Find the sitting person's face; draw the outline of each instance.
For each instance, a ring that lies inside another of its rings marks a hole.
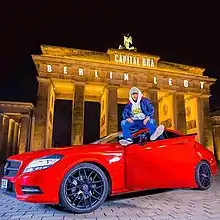
[[[137,101],[138,97],[138,93],[133,93],[132,95],[132,99],[135,101]]]

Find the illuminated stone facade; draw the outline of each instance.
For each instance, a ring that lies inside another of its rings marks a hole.
[[[219,135],[220,130],[219,124],[214,124],[214,131],[212,128],[214,121],[220,121],[218,117],[210,118],[209,100],[210,92],[210,87],[216,80],[203,75],[204,69],[190,66],[161,61],[160,57],[147,54],[123,50],[110,49],[105,53],[49,46],[41,46],[42,51],[42,55],[32,55],[38,72],[38,84],[37,104],[35,108],[32,104],[0,102],[0,164],[3,164],[7,156],[20,152],[43,149],[52,147],[52,135],[54,120],[54,103],[56,99],[72,100],[72,130],[71,141],[73,145],[83,144],[84,122],[84,105],[85,101],[99,102],[101,111],[100,116],[100,138],[110,133],[117,131],[118,127],[118,104],[126,104],[128,100],[128,95],[129,89],[133,86],[140,88],[144,95],[150,98],[155,108],[155,118],[158,124],[163,124],[168,128],[175,129],[187,134],[194,133],[198,133],[198,140],[213,152],[217,152],[217,157],[220,158],[220,145],[220,141],[215,137],[215,141],[213,141],[213,133]]]
[[[216,156],[216,158],[219,162],[220,160],[220,110],[217,111],[212,113],[212,118],[211,116],[212,120],[213,134],[214,146],[214,152]]]
[[[34,121],[32,112],[34,108],[33,104],[29,103],[5,102],[1,101],[0,104],[0,174],[2,173],[4,164],[7,158],[12,155],[25,152],[31,150],[31,140],[34,127],[32,122]]]
[[[51,148],[52,144],[52,130],[55,99],[61,99],[72,100],[73,104],[72,123],[72,144],[79,144],[83,143],[84,122],[84,102],[89,101],[100,102],[101,106],[100,123],[100,135],[101,137],[117,130],[118,126],[117,111],[117,104],[125,104],[128,99],[128,91],[132,86],[136,86],[140,88],[145,96],[149,97],[153,103],[156,111],[155,117],[158,123],[163,124],[168,128],[176,129],[188,134],[196,132],[201,143],[213,151],[213,143],[209,104],[210,87],[216,80],[203,75],[204,69],[196,67],[161,61],[160,57],[147,54],[124,50],[110,49],[105,53],[50,46],[41,46],[42,51],[42,55],[34,55],[32,56],[37,68],[39,85],[38,94],[38,102],[35,111],[35,130],[33,143],[35,149]]]

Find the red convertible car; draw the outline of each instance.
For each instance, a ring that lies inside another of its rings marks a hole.
[[[149,141],[148,133],[145,129],[133,133],[134,144],[124,147],[119,144],[120,132],[114,133],[97,141],[87,145],[67,147],[63,148],[54,148],[33,152],[29,152],[12,156],[8,159],[4,169],[4,174],[1,185],[2,191],[14,191],[18,200],[29,202],[51,204],[58,204],[75,213],[85,213],[93,211],[99,207],[105,200],[108,195],[112,195],[149,189],[170,188],[196,188],[204,190],[208,189],[211,184],[213,176],[217,171],[217,163],[212,153],[195,140],[196,135],[183,135],[175,131],[167,130],[164,131],[164,140]]]

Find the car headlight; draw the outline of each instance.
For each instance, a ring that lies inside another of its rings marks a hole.
[[[64,157],[61,155],[55,154],[53,155],[45,156],[34,160],[28,164],[26,168],[24,169],[23,173],[26,173],[39,170],[42,170],[50,167],[56,163]]]

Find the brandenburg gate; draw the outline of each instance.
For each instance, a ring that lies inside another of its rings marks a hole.
[[[198,140],[208,148],[213,151],[213,147],[212,124],[210,120],[210,109],[209,105],[210,87],[216,80],[203,75],[204,69],[196,67],[163,61],[157,56],[128,50],[112,49],[108,49],[107,53],[43,45],[41,45],[42,55],[32,55],[38,72],[38,99],[36,107],[34,110],[35,123],[33,136],[31,145],[33,150],[48,148],[52,147],[52,137],[54,114],[54,103],[56,99],[72,100],[72,132],[71,139],[73,145],[83,144],[84,122],[84,105],[85,101],[99,102],[101,106],[100,121],[100,138],[118,130],[118,113],[117,104],[126,104],[128,100],[128,91],[133,86],[140,88],[144,95],[150,98],[155,108],[156,115],[155,116],[158,124],[163,124],[168,128],[179,130],[185,134],[198,133]]]

